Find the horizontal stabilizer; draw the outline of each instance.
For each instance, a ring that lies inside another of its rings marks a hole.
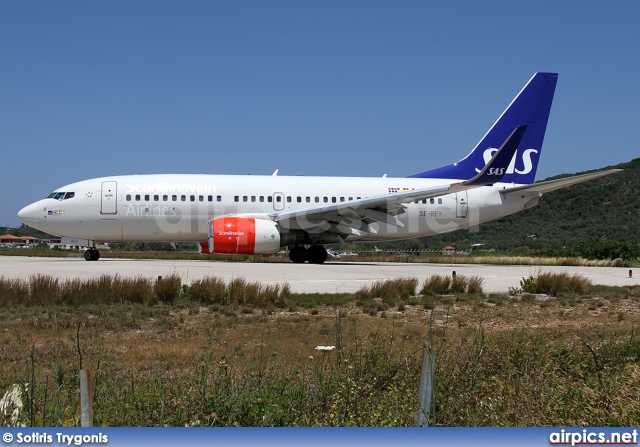
[[[611,169],[609,170],[601,171],[563,178],[535,183],[530,185],[526,185],[502,190],[500,192],[506,195],[518,192],[537,192],[541,194],[564,188],[587,181],[612,174],[623,171],[620,169]]]

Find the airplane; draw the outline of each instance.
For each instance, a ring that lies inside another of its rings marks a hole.
[[[97,178],[73,183],[57,189],[48,196],[21,209],[17,216],[24,224],[54,235],[89,240],[91,244],[84,254],[86,261],[97,261],[100,256],[94,242],[160,241],[197,243],[201,253],[252,254],[274,254],[289,246],[290,261],[297,263],[323,264],[329,256],[324,245],[357,241],[387,241],[427,236],[477,225],[536,206],[545,193],[618,172],[614,169],[535,183],[535,177],[558,75],[539,71],[528,82],[466,158],[450,165],[401,178],[381,177],[347,177],[279,176],[277,170],[271,175],[200,175],[177,174],[125,175]]]

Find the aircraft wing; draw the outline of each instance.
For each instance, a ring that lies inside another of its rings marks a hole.
[[[483,169],[473,178],[467,181],[434,187],[341,202],[327,206],[311,208],[289,212],[280,213],[275,216],[275,221],[288,228],[303,229],[313,236],[328,233],[340,239],[350,235],[361,235],[361,232],[376,234],[376,230],[370,224],[380,222],[399,227],[405,227],[396,217],[405,212],[405,204],[416,201],[494,184],[500,181],[505,174],[518,146],[527,126],[518,126]]]
[[[622,171],[622,169],[611,169],[609,170],[601,171],[558,179],[540,182],[532,184],[510,188],[500,191],[502,194],[506,195],[518,192],[536,193],[541,194],[564,188],[570,186],[597,178],[616,173]]]

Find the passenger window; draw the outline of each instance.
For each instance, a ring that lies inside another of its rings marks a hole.
[[[200,195],[199,197],[199,201],[202,202],[204,202],[204,196]]]
[[[324,203],[328,203],[328,197],[324,196],[326,197],[323,197],[323,201]]]
[[[247,202],[248,200],[248,196],[243,196],[243,202]]]
[[[256,202],[256,196],[251,196],[251,202]]]
[[[264,202],[264,196],[260,196],[259,198],[259,202]]]
[[[131,196],[132,195],[128,194],[126,196],[126,201],[131,201]]]
[[[144,196],[146,198],[143,200],[148,201],[150,200],[150,197],[148,194]]]
[[[162,200],[166,202],[167,200],[168,202],[168,195],[163,195],[163,199]]]
[[[336,197],[332,197],[332,203],[336,203],[337,199]]]
[[[315,198],[315,202],[318,203],[320,202],[320,199],[317,195]]]
[[[172,201],[177,201],[177,195],[172,195]]]
[[[442,200],[440,197],[438,200],[439,205],[440,204],[442,204]]]
[[[268,196],[267,199],[270,204],[273,200],[272,196]]]
[[[276,196],[276,202],[280,203],[281,201],[282,203],[282,197],[280,196]]]
[[[434,204],[435,203],[435,199],[433,198],[430,199],[430,204]]]
[[[222,198],[219,194],[216,199],[218,201],[216,202],[221,202],[222,200]]]
[[[154,195],[154,201],[157,201],[155,202],[159,201],[159,195]]]
[[[135,199],[136,201],[140,201],[141,197],[139,194],[136,194]]]
[[[309,203],[311,202],[311,197],[307,196],[306,198],[306,202]]]
[[[351,201],[353,200],[353,197],[349,197],[348,200]]]
[[[291,196],[287,196],[287,202],[290,203],[291,203],[292,199],[292,198]]]
[[[340,202],[344,202],[345,200],[345,198],[344,197],[340,197]]]
[[[195,201],[195,197],[194,195],[190,195],[190,201],[193,202]]]
[[[234,200],[235,202],[239,202],[239,196],[234,196]]]
[[[297,202],[300,203],[302,202],[302,198],[301,196],[297,196]]]
[[[186,195],[181,195],[181,201],[184,201],[182,202],[186,201]]]
[[[213,197],[214,196],[210,195],[208,197],[208,202],[213,202]]]
[[[422,203],[425,204],[427,203],[427,200],[426,199],[422,199]]]

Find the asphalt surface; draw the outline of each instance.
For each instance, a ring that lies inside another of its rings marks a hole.
[[[0,277],[26,279],[33,274],[45,274],[60,278],[91,278],[106,274],[128,277],[140,276],[154,278],[175,273],[182,277],[183,282],[188,283],[206,276],[217,276],[227,281],[239,277],[264,283],[288,283],[294,293],[326,293],[355,292],[363,286],[379,280],[407,277],[416,277],[421,280],[435,274],[450,276],[454,270],[457,275],[478,276],[484,279],[483,288],[486,293],[505,293],[512,287],[519,287],[520,279],[539,272],[566,272],[585,276],[595,284],[619,286],[640,284],[640,270],[633,272],[633,278],[629,278],[629,268],[615,267],[527,266],[468,265],[456,264],[333,262],[319,265],[284,263],[254,263],[199,260],[195,261],[104,259],[94,262],[88,262],[81,258],[53,258],[0,256]]]

